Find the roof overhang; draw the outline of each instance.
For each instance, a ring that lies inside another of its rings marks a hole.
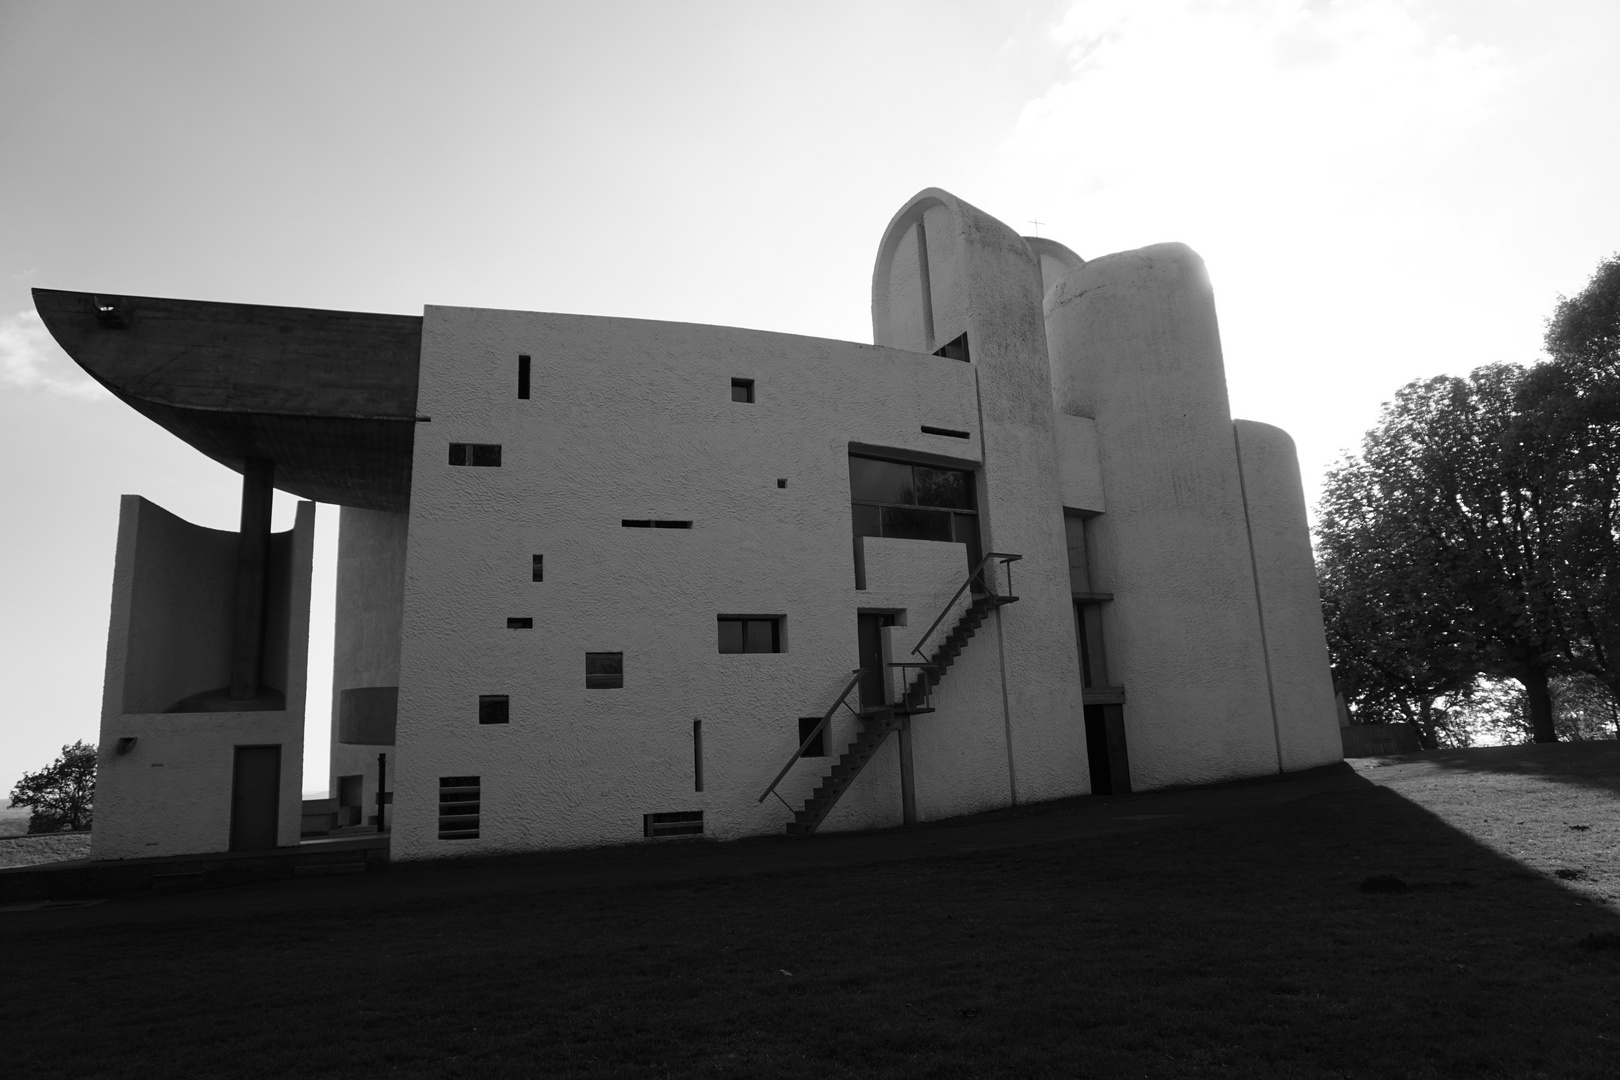
[[[408,508],[422,327],[422,317],[97,294],[33,289],[36,310],[58,343],[81,367],[124,402],[218,462],[240,472],[249,458],[275,462],[274,487],[311,500],[374,509],[401,511]]]

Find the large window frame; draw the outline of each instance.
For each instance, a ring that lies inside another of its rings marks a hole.
[[[967,547],[968,567],[973,568],[981,556],[980,526],[974,470],[919,463],[852,451],[850,455],[852,531],[855,537],[875,536],[962,543]]]

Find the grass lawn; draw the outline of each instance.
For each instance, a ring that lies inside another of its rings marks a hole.
[[[1617,857],[1610,833],[1620,810],[1620,748],[1536,748],[1554,767],[1524,767],[1537,756],[1467,752],[1457,765],[1367,762],[1329,782],[1090,800],[1029,823],[1076,823],[1069,838],[1028,846],[980,846],[1008,822],[858,838],[659,849],[658,860],[626,851],[583,863],[542,859],[425,867],[67,908],[0,913],[0,1061],[7,1076],[884,1077],[1620,1077],[1620,907],[1604,900]],[[1121,822],[1113,832],[1081,828],[1110,814]],[[1514,824],[1481,822],[1507,806]]]

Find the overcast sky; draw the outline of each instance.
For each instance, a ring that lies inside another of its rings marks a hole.
[[[1057,238],[1086,258],[1171,239],[1188,243],[1205,257],[1216,291],[1233,413],[1292,431],[1312,499],[1323,469],[1358,441],[1396,388],[1412,379],[1499,361],[1533,362],[1555,297],[1581,289],[1600,259],[1620,248],[1620,148],[1612,111],[1620,96],[1620,4],[1610,0],[1256,0],[778,3],[187,3],[0,0],[0,794],[75,738],[96,741],[119,494],[138,493],[199,524],[235,529],[240,480],[88,383],[40,327],[30,287],[417,314],[428,302],[678,320],[870,341],[869,275],[886,221],[918,189],[940,185],[1020,230]],[[305,789],[325,789],[336,512],[320,508]],[[290,524],[292,499],[278,495],[277,528]]]

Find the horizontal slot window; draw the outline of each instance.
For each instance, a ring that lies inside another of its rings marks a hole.
[[[927,425],[922,425],[920,429],[922,433],[968,440],[971,436],[969,432]]]
[[[691,529],[693,525],[692,520],[664,519],[621,519],[621,526],[627,528]]]
[[[449,448],[449,464],[453,466],[498,467],[502,465],[502,445],[496,444],[450,443]]]
[[[508,629],[532,629],[534,625],[534,621],[532,617],[509,617],[506,621],[506,625]]]

